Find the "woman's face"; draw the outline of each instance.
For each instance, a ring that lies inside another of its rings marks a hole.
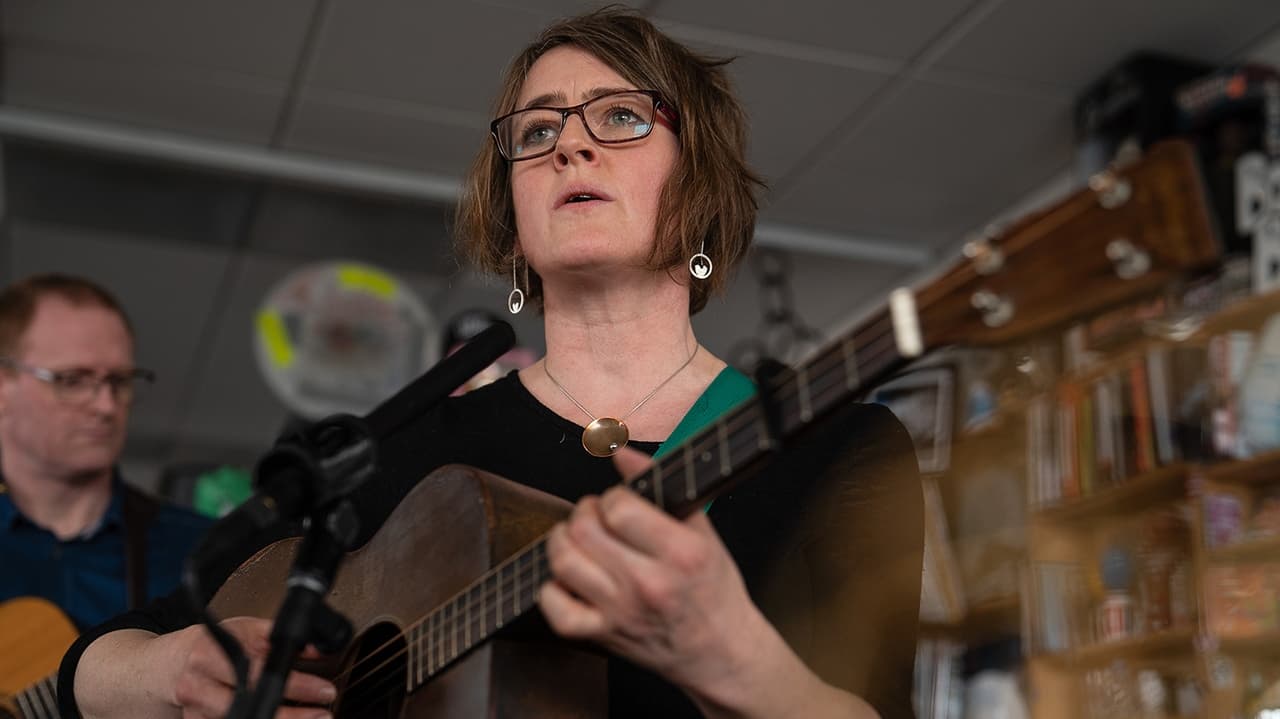
[[[678,142],[670,127],[661,121],[645,139],[618,145],[597,144],[587,132],[579,115],[570,115],[552,153],[541,158],[513,163],[511,179],[519,246],[531,266],[548,281],[563,273],[593,276],[610,268],[643,266],[652,250],[660,193],[677,160]],[[516,103],[517,109],[531,105],[572,106],[613,90],[650,89],[637,88],[591,54],[572,46],[561,46],[549,51],[533,64]],[[576,196],[591,196],[587,201],[568,201]]]

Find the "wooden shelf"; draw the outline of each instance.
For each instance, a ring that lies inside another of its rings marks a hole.
[[[1100,642],[1063,653],[1034,655],[1036,659],[1064,669],[1078,670],[1104,666],[1118,660],[1166,659],[1172,656],[1191,655],[1195,650],[1195,631],[1189,627],[1105,642]]]
[[[1069,500],[1034,510],[1032,516],[1037,519],[1060,523],[1077,522],[1108,516],[1131,514],[1151,507],[1158,503],[1185,496],[1185,481],[1188,475],[1188,466],[1184,463],[1176,463],[1156,470],[1132,477],[1119,484],[1111,486],[1084,497]]]
[[[1247,540],[1223,546],[1205,549],[1205,558],[1210,564],[1233,563],[1264,560],[1280,561],[1280,536],[1274,536]]]
[[[1280,311],[1280,289],[1235,301],[1207,317],[1192,339],[1203,341],[1214,335],[1233,330],[1250,330],[1257,329],[1273,314]]]
[[[1261,484],[1271,482],[1280,482],[1280,450],[1266,453],[1249,459],[1228,461],[1207,465],[1203,468],[1203,476],[1207,479],[1218,482],[1244,484]]]
[[[1239,638],[1222,638],[1218,640],[1218,651],[1224,654],[1239,656],[1260,657],[1267,657],[1271,658],[1280,657],[1280,630],[1272,630],[1255,636]]]
[[[920,634],[924,637],[948,638],[967,643],[995,637],[1002,634],[1016,634],[1020,632],[1021,616],[1021,599],[1014,595],[985,601],[969,607],[964,617],[954,622],[921,622],[920,627]]]

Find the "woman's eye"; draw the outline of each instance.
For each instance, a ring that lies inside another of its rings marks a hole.
[[[528,126],[521,134],[522,144],[526,146],[533,146],[545,144],[554,140],[556,131],[553,127],[544,124]]]
[[[640,121],[639,117],[632,111],[627,109],[615,109],[609,114],[608,119],[611,124],[620,125],[631,125]]]

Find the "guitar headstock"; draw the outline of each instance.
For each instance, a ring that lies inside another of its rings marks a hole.
[[[1219,245],[1193,147],[1182,140],[1155,144],[1138,163],[1094,176],[1090,185],[1050,208],[1019,221],[995,235],[968,244],[965,259],[916,295],[921,328],[929,348],[950,344],[998,344],[1155,290],[1188,271],[1212,265],[1219,257]]]

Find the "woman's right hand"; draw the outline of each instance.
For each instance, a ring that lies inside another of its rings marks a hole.
[[[197,625],[169,634],[156,637],[148,648],[156,668],[165,676],[170,695],[167,699],[181,710],[183,719],[220,719],[226,715],[232,701],[235,678],[231,663],[204,626]],[[323,707],[335,700],[336,692],[332,683],[315,675],[292,671],[286,683],[284,699],[311,706],[281,708],[276,715],[277,719],[327,719],[332,715]],[[237,638],[250,661],[252,681],[256,682],[269,649],[269,635],[272,625],[270,620],[238,616],[221,622],[222,627]],[[308,648],[303,657],[313,658],[319,654],[312,648]]]

